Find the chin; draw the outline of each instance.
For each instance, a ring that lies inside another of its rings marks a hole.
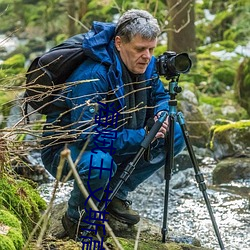
[[[142,70],[138,70],[132,73],[137,74],[144,74],[146,70],[146,69]]]

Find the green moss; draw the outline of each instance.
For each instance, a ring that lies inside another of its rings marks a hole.
[[[15,246],[12,240],[6,235],[1,235],[0,233],[0,247],[1,247],[0,249],[9,250],[16,250]]]
[[[245,58],[238,68],[237,73],[237,75],[235,79],[235,95],[237,99],[241,106],[247,110],[249,116],[250,114],[250,104],[249,100],[250,88],[250,60],[249,58]]]
[[[22,231],[18,231],[14,228],[11,228],[7,235],[12,241],[14,245],[17,250],[21,249],[24,244],[23,236],[22,235]]]
[[[34,227],[35,223],[39,220],[40,216],[40,211],[45,209],[46,205],[45,201],[40,197],[38,193],[31,185],[26,182],[22,180],[15,180],[7,176],[3,176],[5,177],[0,179],[0,206],[4,207],[13,213],[21,222],[23,233],[25,238],[27,238],[28,234]]]
[[[25,80],[25,71],[26,73],[25,66],[25,56],[22,54],[16,54],[6,60],[1,64],[0,83],[2,85],[14,86],[18,86],[22,85]]]
[[[5,235],[0,235],[5,237],[0,237],[0,249],[17,249],[17,250],[21,249],[24,243],[23,237],[22,234],[21,224],[19,220],[12,214],[9,211],[2,209],[0,211],[0,224],[5,225],[3,226],[8,226],[10,227],[8,233]],[[7,244],[9,248],[5,248]]]
[[[249,128],[250,126],[250,121],[238,121],[240,122],[230,123],[225,125],[221,125],[215,126],[214,133],[218,133],[227,131],[233,129],[241,130],[242,129]]]
[[[21,225],[20,221],[15,217],[17,216],[15,216],[6,210],[2,209],[0,209],[0,222],[2,222],[4,224],[17,229],[17,230],[21,230]]]
[[[223,97],[219,96],[218,97],[214,97],[207,95],[201,95],[199,98],[200,103],[204,103],[209,104],[215,107],[221,107],[224,102],[224,101]]]
[[[192,245],[180,243],[171,242],[165,243],[160,242],[162,241],[158,241],[150,239],[149,240],[145,240],[143,241],[139,240],[138,246],[138,250],[183,250],[197,250],[201,249],[205,250],[205,248],[199,247]],[[134,250],[135,241],[133,239],[117,238],[124,249],[125,250]],[[113,240],[110,238],[109,237],[107,242],[113,245],[114,245]]]
[[[212,151],[214,147],[213,143],[215,139],[215,137],[222,143],[229,145],[227,146],[232,148],[235,146],[229,141],[224,141],[226,140],[230,140],[230,137],[226,136],[225,135],[234,131],[235,137],[239,142],[245,142],[247,143],[250,139],[250,133],[246,133],[245,131],[249,130],[250,126],[250,120],[241,120],[243,121],[233,122],[223,125],[215,125],[211,127],[210,132],[210,142],[209,146]]]

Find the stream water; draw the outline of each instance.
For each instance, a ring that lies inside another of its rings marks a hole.
[[[212,185],[212,180],[211,175],[216,163],[210,158],[205,158],[202,163],[201,170],[205,179],[209,201],[212,207],[216,222],[219,228],[219,231],[226,250],[250,250],[250,202],[249,198],[250,188],[250,180],[233,182],[226,184],[216,186]],[[174,232],[174,235],[186,237],[193,237],[198,239],[203,247],[207,247],[216,250],[220,249],[218,242],[202,193],[197,186],[193,168],[189,168],[178,172],[173,175],[170,181],[170,187],[168,207],[168,218],[167,225],[170,232]],[[129,197],[133,202],[132,208],[138,210],[141,216],[150,220],[161,229],[164,210],[165,180],[157,173],[139,186],[136,192],[131,193]],[[56,203],[67,200],[69,196],[72,186],[72,182],[68,182],[67,184],[60,188],[57,194]],[[49,201],[53,187],[53,182],[42,184],[39,188],[41,194],[45,200]]]

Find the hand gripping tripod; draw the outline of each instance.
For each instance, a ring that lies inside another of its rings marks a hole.
[[[141,144],[141,148],[140,149],[134,158],[126,167],[120,177],[120,180],[109,196],[107,201],[111,201],[118,191],[124,182],[127,180],[134,170],[138,162],[153,140],[156,134],[161,127],[168,115],[169,123],[169,129],[168,134],[166,138],[167,150],[166,154],[165,171],[165,189],[164,212],[163,218],[162,237],[162,242],[165,243],[166,242],[167,226],[168,202],[169,190],[169,183],[171,178],[174,161],[174,124],[177,116],[177,118],[181,128],[190,158],[194,168],[196,180],[202,193],[210,216],[221,250],[225,250],[211,206],[208,197],[206,190],[206,185],[204,181],[204,178],[199,168],[192,146],[190,142],[189,136],[182,113],[176,111],[177,104],[176,95],[182,91],[181,87],[178,86],[178,77],[176,80],[172,79],[169,84],[169,92],[170,96],[169,105],[169,113],[163,112]],[[100,203],[99,210],[102,211],[105,209],[105,204]]]

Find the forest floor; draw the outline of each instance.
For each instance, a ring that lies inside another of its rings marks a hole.
[[[141,219],[140,223],[134,226],[129,226],[125,224],[121,223],[110,217],[108,220],[109,224],[120,243],[125,250],[132,250],[136,249],[141,250],[210,250],[207,248],[201,247],[199,241],[195,239],[188,239],[184,237],[178,238],[177,242],[172,239],[167,238],[166,243],[162,243],[162,237],[160,228],[156,226],[149,221],[145,219]],[[37,246],[35,241],[30,244],[30,249],[53,250],[77,250],[82,249],[82,243],[71,240],[67,238],[58,239],[57,235],[61,235],[64,230],[61,223],[61,218],[65,211],[66,207],[65,203],[62,203],[55,206],[52,211],[52,215],[48,227],[46,235],[43,240],[41,245]],[[109,236],[105,242],[109,250],[116,250],[118,249],[114,243],[113,239]],[[95,248],[98,250],[100,248]]]

